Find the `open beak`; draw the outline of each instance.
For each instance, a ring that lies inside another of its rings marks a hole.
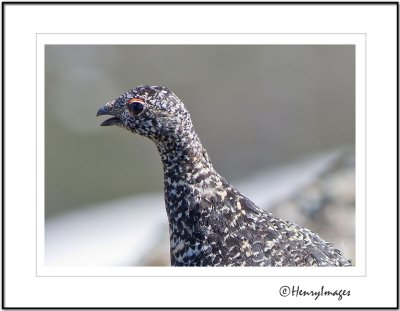
[[[100,124],[100,126],[104,126],[121,125],[122,123],[120,119],[118,117],[114,116],[113,116],[112,109],[111,109],[114,102],[112,102],[114,101],[110,102],[105,105],[98,110],[96,116],[97,117],[101,115],[112,115],[113,117],[108,119],[104,121]]]

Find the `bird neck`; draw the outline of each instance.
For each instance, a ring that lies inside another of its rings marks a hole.
[[[165,177],[173,179],[176,181],[184,181],[192,184],[196,182],[195,178],[201,173],[199,172],[207,170],[213,171],[213,168],[206,151],[196,133],[193,132],[189,137],[174,138],[161,144],[156,144],[162,160]]]
[[[164,191],[166,208],[170,223],[174,223],[178,218],[181,221],[192,222],[195,213],[188,211],[201,201],[200,199],[205,189],[214,187],[216,183],[220,183],[220,177],[214,169],[206,151],[196,134],[192,134],[189,145],[186,139],[172,141],[167,144],[157,144],[158,151],[160,153],[164,171]]]

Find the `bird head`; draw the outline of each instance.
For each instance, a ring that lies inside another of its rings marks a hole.
[[[115,125],[137,134],[147,137],[156,142],[162,142],[166,140],[177,139],[180,134],[192,128],[192,123],[188,112],[183,104],[177,96],[168,89],[164,87],[143,85],[145,86],[139,86],[126,92],[114,100],[106,104],[98,110],[97,116],[104,115],[111,115],[112,117],[102,122],[100,126],[108,126]]]

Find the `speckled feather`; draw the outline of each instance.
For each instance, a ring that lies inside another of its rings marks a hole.
[[[212,164],[193,127],[190,115],[179,98],[167,88],[155,86],[140,86],[125,93],[115,100],[100,108],[97,115],[111,115],[115,117],[103,122],[102,125],[116,125],[154,141],[161,156],[164,172],[165,204],[169,222],[171,265],[180,266],[347,266],[352,265],[332,244],[324,241],[319,236],[308,229],[275,217],[259,208],[230,184],[214,170]]]

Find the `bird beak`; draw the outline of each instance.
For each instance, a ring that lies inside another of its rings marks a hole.
[[[97,117],[101,115],[108,115],[110,114],[110,110],[109,106],[106,105],[102,107],[97,111],[96,117]]]
[[[114,106],[114,101],[110,101],[112,102],[109,102],[98,110],[96,116],[97,117],[103,115],[113,115],[112,110],[113,104]],[[99,125],[102,126],[107,126],[116,125],[120,125],[122,124],[121,120],[117,117],[113,117],[104,121]]]

